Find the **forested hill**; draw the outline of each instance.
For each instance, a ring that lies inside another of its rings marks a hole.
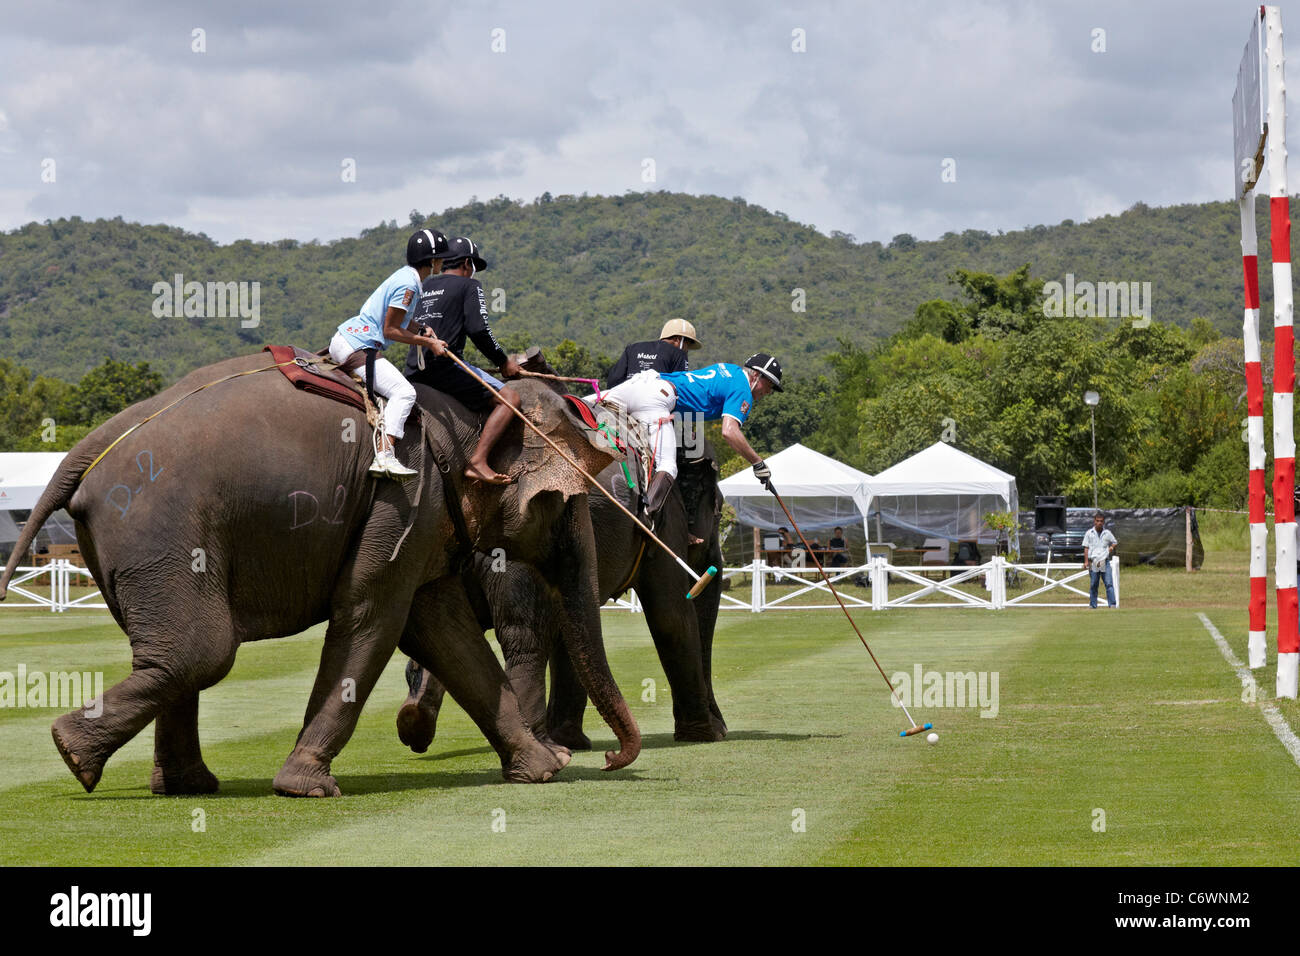
[[[706,346],[700,361],[737,360],[759,349],[777,353],[791,376],[823,371],[840,338],[860,344],[893,333],[926,301],[955,295],[946,277],[958,268],[1005,275],[1027,262],[1041,280],[1151,282],[1152,318],[1184,325],[1203,315],[1221,329],[1239,334],[1241,299],[1237,209],[1228,202],[1154,209],[1140,204],[1121,215],[995,235],[973,230],[924,243],[902,234],[888,243],[864,242],[838,232],[830,237],[745,201],[659,192],[611,197],[546,196],[527,204],[500,198],[365,230],[359,238],[307,243],[238,241],[227,246],[173,227],[75,219],[29,225],[0,236],[0,355],[35,372],[74,381],[108,357],[133,363],[146,360],[169,380],[195,367],[272,342],[324,347],[335,325],[354,313],[377,283],[401,263],[412,223],[470,236],[481,244],[491,268],[479,276],[499,310],[494,325],[511,346],[530,341],[549,346],[570,338],[599,354],[615,355],[625,342],[654,337],[665,318],[682,315],[695,323]],[[154,283],[172,283],[179,272],[187,282],[259,282],[260,323],[243,329],[239,317],[156,317]],[[1266,254],[1267,211],[1260,200],[1260,250]],[[1262,295],[1272,301],[1268,267],[1261,269]]]

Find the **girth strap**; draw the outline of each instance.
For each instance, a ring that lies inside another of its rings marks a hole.
[[[640,546],[632,568],[627,577],[620,586],[615,589],[613,596],[618,596],[624,593],[630,586],[638,573],[640,564],[646,549],[648,539],[643,534],[639,534]]]
[[[365,364],[365,385],[367,394],[372,404],[378,404],[373,389],[375,361],[378,349],[372,347],[354,350],[337,368],[345,373],[350,373]],[[315,353],[329,359],[329,352],[328,348]]]
[[[365,385],[367,393],[372,403],[376,403],[376,399],[373,387],[377,349],[373,348],[366,348],[361,350],[364,354],[365,370]],[[353,358],[350,356],[349,361]]]
[[[429,441],[429,446],[433,452],[438,468],[442,476],[442,486],[445,503],[452,520],[458,547],[453,563],[453,570],[457,573],[464,573],[472,561],[474,545],[469,533],[459,498],[451,478],[451,463],[444,451],[433,442]]]

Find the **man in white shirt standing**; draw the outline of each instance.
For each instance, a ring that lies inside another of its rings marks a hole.
[[[1109,530],[1104,529],[1104,516],[1100,511],[1093,515],[1093,528],[1086,532],[1083,539],[1083,544],[1085,555],[1084,566],[1090,573],[1090,607],[1097,608],[1099,582],[1104,578],[1108,607],[1116,607],[1116,601],[1113,584],[1110,558],[1117,545],[1117,540]]]

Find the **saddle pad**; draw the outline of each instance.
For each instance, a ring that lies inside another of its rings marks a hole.
[[[264,350],[270,353],[284,375],[297,388],[353,406],[362,412],[366,411],[364,397],[360,390],[344,383],[316,365],[319,360],[319,356],[293,346],[267,345]]]
[[[575,396],[567,393],[564,397],[572,404],[573,408],[582,419],[588,427],[594,430],[598,428],[598,424],[594,415],[591,409],[586,402]]]

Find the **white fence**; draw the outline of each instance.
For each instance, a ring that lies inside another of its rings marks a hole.
[[[999,555],[979,566],[896,566],[882,556],[858,567],[826,569],[833,585],[862,578],[871,584],[868,599],[836,587],[846,607],[873,610],[920,607],[974,607],[998,610],[1013,607],[1088,607],[1090,574],[1077,563],[1014,563]],[[722,591],[720,609],[749,611],[826,609],[838,606],[816,568],[773,567],[760,559],[744,566],[724,569],[723,578],[732,579],[744,573],[751,576],[748,602]],[[634,590],[624,598],[606,603],[605,609],[642,610]],[[1120,600],[1119,558],[1111,557],[1111,574],[1117,607]],[[768,599],[769,578],[772,584],[785,583],[795,588]],[[916,586],[905,591],[895,586],[895,598],[890,596],[891,579]],[[800,598],[815,594],[826,599],[824,603],[798,603]],[[1106,604],[1104,582],[1099,582],[1098,606]],[[978,585],[974,593],[958,586]],[[939,580],[926,576],[938,572]]]
[[[863,577],[871,583],[869,599],[837,588],[846,607],[873,610],[919,607],[975,607],[997,610],[1013,607],[1077,607],[1089,605],[1089,572],[1076,564],[1020,564],[997,556],[980,566],[896,566],[882,556],[863,566],[827,569],[827,574],[835,585]],[[749,601],[742,600],[723,590],[719,609],[752,611],[830,609],[838,606],[815,568],[774,567],[759,559],[745,566],[724,569],[721,577],[730,579],[743,574],[751,575]],[[41,567],[18,567],[0,608],[48,608],[52,613],[77,608],[107,608],[88,571],[61,558]],[[605,608],[642,612],[642,606],[634,590],[624,598],[605,603]],[[1111,572],[1117,607],[1120,599],[1119,557],[1111,557]],[[891,576],[915,587],[890,598]],[[795,588],[768,599],[769,577],[772,584],[786,583]],[[70,588],[84,578],[93,590],[73,599]],[[796,603],[810,593],[826,599],[823,603]],[[1105,587],[1099,586],[1098,604],[1105,605]],[[958,586],[978,584],[974,594]],[[926,576],[936,572],[942,575],[938,580]]]
[[[0,603],[0,608],[47,608],[52,612],[61,612],[74,608],[107,608],[98,590],[94,588],[93,578],[87,569],[79,567],[64,559],[58,559],[40,567],[17,567],[8,587],[6,600]],[[74,583],[80,584],[82,576],[92,588],[91,592],[75,598],[71,598],[71,589]],[[41,582],[41,578],[48,578],[47,582]]]

